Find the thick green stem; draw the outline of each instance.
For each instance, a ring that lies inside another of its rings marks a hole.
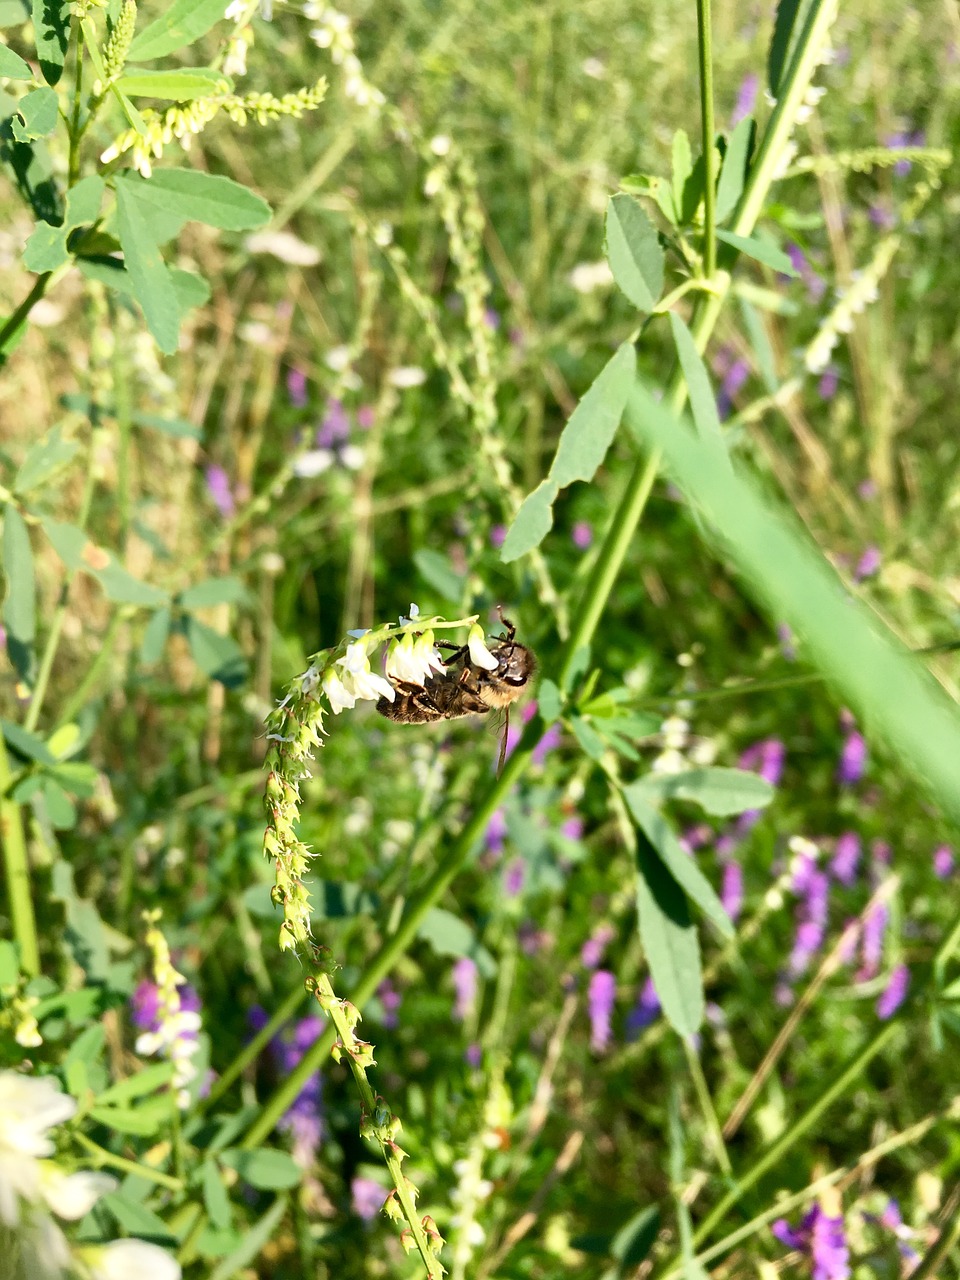
[[[704,274],[709,281],[716,272],[716,164],[712,59],[712,41],[711,0],[697,0],[698,43],[700,82],[702,149],[704,168],[704,233],[703,266]]]
[[[5,355],[9,344],[16,335],[32,309],[44,295],[50,283],[54,273],[48,272],[39,275],[31,289],[23,301],[0,328],[0,358]]]
[[[19,806],[9,794],[12,780],[5,739],[0,732],[0,842],[2,846],[9,904],[14,937],[19,946],[21,968],[28,977],[33,977],[40,973],[39,950],[35,916],[31,892],[26,840]]]

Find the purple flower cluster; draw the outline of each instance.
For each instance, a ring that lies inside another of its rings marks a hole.
[[[468,957],[464,956],[459,958],[453,966],[452,975],[455,993],[454,1015],[461,1023],[469,1016],[473,1009],[476,1000],[477,990],[477,967],[474,961]]]
[[[910,978],[909,971],[906,965],[901,963],[892,970],[887,985],[877,1001],[876,1010],[878,1017],[882,1020],[888,1020],[899,1008],[906,997],[909,987]]]
[[[861,843],[860,838],[855,832],[847,831],[840,835],[837,840],[833,857],[830,866],[830,872],[837,881],[846,887],[850,887],[854,884],[861,855]]]
[[[616,983],[614,975],[607,970],[597,969],[591,976],[587,994],[588,1010],[591,1027],[591,1049],[598,1054],[605,1051],[609,1044],[611,1036],[611,1018],[616,992]]]
[[[814,269],[800,246],[795,243],[789,243],[786,247],[786,251],[794,270],[806,288],[809,299],[813,302],[819,302],[823,297],[826,291],[826,282]]]
[[[627,1017],[626,1024],[626,1034],[629,1041],[637,1038],[640,1032],[656,1020],[661,1010],[661,1005],[653,984],[652,978],[648,977],[641,989],[636,1005]]]
[[[596,928],[591,936],[583,945],[581,949],[581,962],[586,969],[596,969],[600,963],[607,946],[615,938],[616,930],[608,923],[603,923]]]
[[[805,1215],[798,1228],[791,1228],[785,1219],[779,1219],[772,1224],[771,1230],[776,1239],[790,1249],[799,1251],[810,1257],[812,1264],[812,1280],[848,1280],[850,1273],[848,1248],[846,1242],[843,1216],[831,1217],[816,1203]]]
[[[847,728],[837,769],[837,780],[840,785],[854,785],[862,778],[866,768],[868,754],[866,741],[857,729],[848,711],[841,718],[841,723]]]
[[[307,1169],[312,1166],[325,1134],[325,1125],[322,1095],[322,1075],[317,1071],[305,1084],[280,1122],[279,1127],[291,1134],[292,1142],[291,1154],[301,1168]],[[274,1038],[269,1045],[269,1053],[281,1075],[286,1076],[299,1064],[305,1053],[324,1031],[324,1020],[317,1015],[310,1014]],[[262,1029],[268,1021],[268,1014],[256,1005],[251,1011],[249,1020],[255,1031]]]
[[[822,945],[825,936],[829,904],[829,876],[819,868],[815,857],[807,853],[798,853],[793,870],[793,892],[798,896],[797,925],[793,948],[788,963],[788,973],[794,979],[803,975],[809,966],[810,961]]]
[[[747,361],[741,357],[736,356],[735,352],[729,347],[720,347],[717,352],[713,362],[714,371],[721,381],[716,400],[718,413],[721,420],[729,416],[737,395],[749,377],[750,367]]]

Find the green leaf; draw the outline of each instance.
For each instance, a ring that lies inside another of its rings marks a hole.
[[[121,1189],[107,1194],[100,1202],[113,1216],[117,1222],[126,1232],[159,1245],[174,1246],[178,1243],[174,1234],[161,1217],[139,1201],[135,1200]]]
[[[601,735],[589,721],[579,716],[572,716],[570,722],[570,726],[578,742],[584,751],[592,760],[599,761],[607,750],[607,744]]]
[[[709,767],[693,769],[675,774],[648,774],[631,785],[650,800],[678,799],[697,803],[709,814],[721,816],[732,815],[765,807],[774,799],[775,789],[756,773],[732,768]]]
[[[49,86],[57,84],[62,74],[69,40],[72,3],[68,0],[32,0],[32,13],[37,53],[42,75]]]
[[[16,669],[24,680],[31,680],[34,662],[33,650],[36,624],[36,592],[33,556],[27,526],[16,507],[8,502],[4,507],[2,550],[3,571],[5,582],[4,596],[1,616],[7,631],[7,651]]]
[[[563,698],[559,688],[552,680],[546,678],[540,681],[537,693],[538,710],[545,725],[549,726],[559,718],[563,707]]]
[[[49,541],[68,569],[75,571],[84,565],[84,553],[89,541],[85,531],[72,524],[57,521],[47,516],[41,516],[41,525]]]
[[[241,581],[232,575],[219,578],[207,579],[184,590],[179,597],[179,603],[183,609],[188,610],[210,607],[222,604],[236,604],[246,599],[246,591]]]
[[[172,1062],[165,1061],[145,1067],[131,1076],[110,1086],[97,1095],[93,1102],[98,1106],[120,1105],[153,1092],[170,1083],[173,1077],[174,1066]]]
[[[33,73],[29,65],[17,54],[5,45],[0,44],[0,77],[16,80],[27,80],[32,79]]]
[[[118,260],[106,258],[79,258],[77,264],[85,278],[97,280],[106,286],[125,296],[136,298],[136,293],[131,275]],[[192,273],[173,267],[169,273],[181,322],[190,309],[205,302],[211,293],[206,281]],[[170,422],[168,434],[186,436],[199,439],[201,434],[198,429],[189,425]],[[140,414],[134,416],[135,423],[144,422],[148,419],[156,419],[156,423],[146,423],[159,427],[159,423],[165,420],[158,415]],[[185,428],[178,432],[173,429],[175,425]]]
[[[58,119],[58,100],[55,90],[44,86],[29,92],[18,101],[15,114],[11,119],[11,131],[17,142],[24,143],[48,136],[55,129]]]
[[[70,830],[76,825],[77,815],[76,807],[70,797],[58,783],[50,776],[43,780],[42,793],[47,815],[51,825],[54,829],[63,831]]]
[[[769,506],[748,481],[731,470],[717,470],[689,425],[674,416],[638,383],[629,398],[625,419],[645,449],[662,452],[666,469],[719,542],[724,558],[741,573],[751,593],[765,604],[773,622],[789,624],[808,654],[860,720],[867,737],[883,737],[952,818],[960,821],[960,714],[940,686],[873,613],[847,594],[836,572],[789,514]]]
[[[745,186],[756,123],[749,117],[741,121],[733,130],[728,140],[716,192],[716,221],[721,222],[733,212],[739,201]]]
[[[29,449],[19,468],[13,483],[13,493],[24,495],[48,482],[52,477],[69,465],[79,452],[80,446],[78,441],[63,439],[59,427],[55,427]]]
[[[218,1167],[214,1159],[206,1159],[201,1166],[201,1179],[204,1203],[211,1221],[216,1227],[223,1229],[228,1227],[232,1218],[231,1205]]]
[[[561,490],[578,480],[590,481],[602,463],[618,428],[629,391],[636,375],[636,354],[632,342],[626,341],[619,347],[581,399],[563,430],[548,478]]]
[[[142,308],[149,328],[162,351],[173,355],[178,345],[180,309],[170,272],[163,260],[157,243],[151,232],[138,199],[138,192],[132,181],[116,181],[118,235],[123,249],[126,268],[137,300]]]
[[[673,137],[672,146],[672,194],[674,207],[683,217],[684,203],[684,189],[693,169],[692,155],[689,139],[684,129],[677,129]]]
[[[141,664],[145,666],[152,666],[159,662],[165,650],[170,631],[172,618],[171,609],[164,607],[156,611],[150,619],[144,631],[139,655]]]
[[[675,881],[727,939],[734,937],[734,928],[715,891],[694,860],[681,846],[666,818],[653,808],[641,786],[634,783],[623,788],[622,792],[632,817]]]
[[[691,409],[699,435],[706,445],[714,450],[716,459],[724,465],[729,465],[729,457],[723,437],[715,396],[708,373],[691,334],[681,317],[671,310],[669,317],[677,352],[689,395]]]
[[[299,1184],[302,1178],[302,1171],[289,1154],[281,1150],[266,1148],[254,1150],[243,1150],[235,1148],[221,1152],[220,1158],[223,1163],[234,1169],[243,1180],[256,1189],[265,1190],[278,1190],[287,1189]]]
[[[251,1228],[245,1227],[240,1245],[223,1259],[209,1275],[209,1280],[231,1280],[242,1270],[259,1257],[265,1245],[286,1213],[289,1198],[280,1195],[269,1210]]]
[[[637,855],[637,901],[640,938],[647,958],[654,987],[667,1020],[682,1036],[689,1037],[695,1034],[702,1022],[704,1002],[699,943],[696,930],[690,918],[686,896],[664,866],[643,834],[639,833]]]
[[[25,759],[52,766],[56,764],[56,758],[42,739],[35,734],[10,721],[0,719],[0,729],[6,742],[12,750]]]
[[[70,257],[67,247],[67,231],[63,226],[53,226],[45,222],[39,222],[26,242],[22,259],[24,267],[29,271],[38,274],[54,271],[68,262]]]
[[[165,168],[156,171],[150,180],[142,184],[141,200],[168,213],[177,215],[183,221],[198,221],[220,229],[238,231],[257,229],[270,221],[271,211],[269,204],[246,187],[225,176],[213,175],[195,169]]]
[[[86,1067],[88,1072],[99,1060],[105,1047],[106,1033],[102,1024],[96,1023],[85,1028],[72,1043],[62,1064],[62,1068],[69,1071],[75,1064],[81,1064]]]
[[[135,426],[151,429],[174,438],[184,438],[200,441],[202,434],[201,428],[190,422],[182,419],[170,419],[157,414],[145,413],[134,413],[133,422]]]
[[[546,536],[553,524],[552,505],[559,491],[555,482],[548,477],[531,493],[523,501],[506,535],[500,554],[501,562],[508,563],[517,559],[539,545]]]
[[[30,0],[0,0],[0,29],[12,26],[21,26],[31,18],[31,7]]]
[[[175,0],[161,17],[149,24],[135,37],[128,54],[128,61],[149,61],[162,57],[195,41],[223,19],[226,6],[219,0]]]
[[[795,277],[797,273],[787,255],[777,247],[755,237],[744,237],[723,229],[718,229],[716,234],[719,240],[782,274]]]
[[[647,1257],[656,1239],[660,1223],[660,1213],[657,1205],[650,1205],[636,1213],[615,1234],[610,1244],[610,1252],[619,1264],[618,1273],[624,1276],[640,1265]]]
[[[413,562],[422,579],[444,599],[453,602],[459,602],[463,597],[464,577],[456,572],[446,555],[431,549],[421,549],[413,554]]]
[[[491,978],[496,974],[497,964],[490,952],[478,942],[474,929],[458,916],[442,908],[431,908],[417,930],[417,937],[429,943],[437,955],[461,957],[467,956],[473,959],[484,978]]]
[[[242,652],[232,637],[221,634],[201,623],[195,617],[189,616],[184,621],[184,629],[193,658],[197,665],[205,674],[229,687],[236,687],[245,680],[247,673],[247,664]]]
[[[801,5],[801,0],[779,0],[776,14],[774,30],[768,55],[767,71],[770,93],[775,99],[779,97],[781,83],[787,62],[787,56],[796,22]]]
[[[121,566],[112,555],[109,564],[101,569],[86,568],[100,583],[108,599],[116,603],[137,605],[147,607],[155,607],[168,603],[170,597],[162,590],[137,578]]]
[[[760,314],[747,297],[741,296],[738,299],[745,327],[766,391],[771,395],[775,394],[779,386],[775,364],[775,358],[772,346]]]
[[[89,1114],[93,1119],[118,1133],[146,1137],[153,1137],[169,1124],[176,1107],[175,1095],[171,1092],[154,1099],[149,1099],[136,1108],[107,1106],[94,1106],[90,1108]]]
[[[639,310],[649,312],[655,307],[663,288],[664,256],[654,226],[635,199],[625,194],[615,194],[608,203],[606,218],[606,251],[612,273],[619,288]]]
[[[221,86],[225,89],[229,87],[229,79],[221,73],[211,68],[200,67],[178,70],[145,70],[123,74],[115,83],[116,89],[130,97],[144,97],[176,101],[187,101],[212,95]]]

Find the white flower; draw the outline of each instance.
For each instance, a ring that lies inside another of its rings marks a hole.
[[[334,714],[339,715],[342,710],[352,708],[356,701],[356,696],[348,690],[337,672],[330,668],[325,674],[322,681],[323,690],[330,704]]]
[[[306,452],[296,459],[293,466],[294,473],[301,478],[311,478],[323,473],[331,467],[334,461],[334,454],[328,449],[315,449]]]
[[[17,1274],[30,1280],[61,1280],[71,1260],[69,1245],[62,1231],[52,1218],[45,1214],[34,1214],[24,1222],[18,1233],[18,1242],[20,1249],[20,1264]]]
[[[403,389],[413,388],[421,385],[426,381],[427,375],[422,368],[414,366],[401,366],[391,371],[387,377],[388,383],[396,388]]]
[[[33,1077],[3,1070],[0,1074],[0,1221],[11,1227],[17,1226],[20,1215],[20,1199],[35,1203],[40,1197],[43,1172],[40,1159],[53,1153],[54,1146],[46,1131],[70,1118],[76,1111],[76,1101],[61,1091],[59,1083],[49,1077]]]
[[[613,276],[608,264],[604,261],[577,264],[569,274],[568,281],[576,292],[583,294],[587,294],[599,289],[613,284]]]
[[[305,267],[314,266],[321,261],[321,253],[319,249],[287,231],[263,231],[248,236],[245,242],[245,249],[251,253],[259,253],[268,254],[287,264]]]
[[[497,670],[498,665],[497,659],[491,654],[484,641],[483,631],[479,624],[475,624],[471,627],[468,637],[467,644],[470,657],[472,663],[489,671]]]
[[[224,19],[230,21],[238,21],[246,16],[247,0],[231,0],[226,9],[224,15]]]
[[[42,1183],[41,1191],[44,1199],[52,1211],[60,1217],[69,1220],[78,1220],[87,1214],[100,1197],[112,1191],[117,1185],[117,1180],[111,1176],[103,1173],[88,1171],[67,1174],[51,1162],[44,1162],[41,1175]]]
[[[102,1247],[91,1247],[83,1250],[82,1254],[92,1280],[130,1280],[134,1276],[139,1280],[181,1280],[181,1268],[169,1253],[157,1246],[141,1240],[131,1238],[112,1242]]]
[[[450,152],[451,144],[451,140],[449,136],[445,135],[437,135],[431,139],[429,146],[435,156],[440,157],[446,156]]]
[[[445,668],[441,655],[434,645],[433,631],[428,630],[416,637],[411,633],[407,633],[398,640],[392,642],[388,651],[386,666],[386,675],[394,680],[422,687],[432,672],[443,672]]]
[[[337,660],[336,665],[343,667],[344,673],[342,680],[346,690],[356,698],[367,700],[376,700],[382,695],[392,702],[395,698],[395,691],[386,679],[372,672],[364,643],[357,641],[348,646],[343,657]]]

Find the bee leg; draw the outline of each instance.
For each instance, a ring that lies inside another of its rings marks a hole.
[[[509,727],[509,706],[505,710],[505,716],[497,768],[497,777],[501,777],[506,757],[507,746]]]
[[[498,605],[496,610],[503,625],[507,630],[506,634],[499,638],[509,643],[513,642],[516,632],[516,626],[508,619],[504,616],[502,605]]]

